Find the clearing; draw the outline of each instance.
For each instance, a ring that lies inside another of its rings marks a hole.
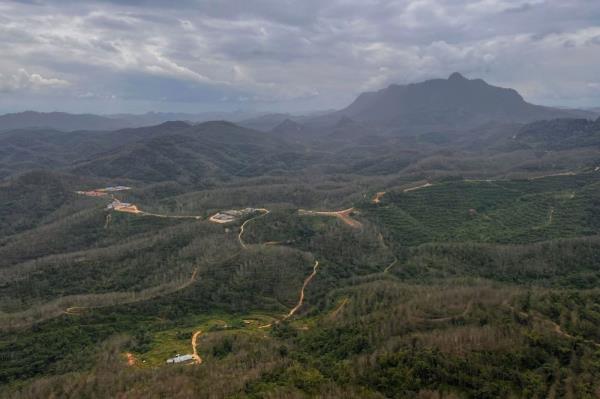
[[[385,191],[380,191],[382,192],[377,192],[373,198],[372,201],[373,204],[378,204],[380,203],[382,198],[386,193]]]
[[[362,228],[362,224],[358,221],[350,217],[352,213],[356,212],[356,209],[354,207],[339,211],[315,211],[299,209],[298,213],[303,216],[326,216],[337,217],[343,222],[351,227],[356,228]]]

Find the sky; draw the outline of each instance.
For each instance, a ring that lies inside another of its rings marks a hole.
[[[528,101],[539,104],[578,107],[600,107],[600,0],[168,0],[85,0],[0,0],[0,113],[27,110],[108,113],[231,111],[235,110],[296,113],[345,107],[361,92],[381,89],[392,83],[403,84],[447,76],[457,71],[471,78],[482,78],[492,84],[517,89]]]

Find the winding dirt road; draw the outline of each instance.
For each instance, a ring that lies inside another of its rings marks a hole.
[[[313,278],[314,278],[317,273],[318,265],[319,267],[319,262],[315,260],[315,263],[313,267],[313,271],[305,280],[301,289],[300,293],[300,297],[298,302],[296,306],[292,309],[290,311],[282,320],[286,320],[295,314],[298,310],[303,304],[305,295],[305,290],[308,285]]]
[[[280,320],[275,321],[274,323],[270,323],[259,327],[260,328],[266,328],[270,327],[274,324],[277,324],[288,319],[294,315],[300,308],[304,304],[305,290],[310,282],[316,275],[318,270],[319,262],[315,261],[313,268],[313,272],[306,278],[301,288],[299,300],[295,307],[290,310],[287,315],[286,315]]]
[[[191,277],[182,284],[167,292],[162,292],[158,295],[147,297],[134,297],[130,300],[123,300],[120,304],[133,303],[145,300],[152,299],[152,298],[169,294],[185,289],[196,281],[199,268],[195,268],[192,273]],[[83,314],[86,310],[91,309],[97,309],[109,306],[113,306],[115,303],[109,303],[111,304],[96,306],[72,306],[65,309],[63,313],[69,315],[79,315]],[[112,293],[107,293],[108,296]]]
[[[202,364],[203,360],[202,359],[198,354],[197,349],[197,338],[202,334],[202,330],[197,330],[193,335],[191,341],[193,351],[192,355],[194,362],[194,364]]]
[[[563,337],[570,339],[576,340],[581,339],[582,341],[594,346],[597,348],[600,348],[600,344],[594,341],[589,339],[581,338],[574,336],[562,330],[561,326],[552,320],[536,312],[527,313],[525,312],[519,311],[507,302],[509,301],[504,301],[503,305],[509,308],[513,312],[517,314],[523,318],[529,318],[530,316],[534,319],[538,320],[539,322],[549,324],[553,332]]]
[[[243,233],[245,228],[248,223],[254,220],[265,216],[270,213],[270,211],[266,209],[262,208],[259,208],[258,211],[263,212],[262,214],[247,220],[241,225],[240,231],[238,235],[238,240],[243,249],[247,249],[247,245],[244,242],[242,238]]]

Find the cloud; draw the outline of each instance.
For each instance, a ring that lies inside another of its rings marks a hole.
[[[446,76],[455,71],[521,90],[528,100],[547,104],[592,105],[600,103],[600,95],[587,84],[598,80],[600,30],[600,3],[590,0],[355,0],[305,0],[301,2],[289,0],[220,0],[181,0],[175,8],[172,1],[148,0],[79,1],[71,0],[2,1],[0,11],[0,70],[0,89],[27,92],[61,88],[66,96],[77,98],[83,93],[95,93],[87,98],[91,111],[116,94],[123,102],[144,100],[146,105],[175,110],[184,102],[196,103],[198,108],[212,105],[294,109],[342,107],[361,91],[378,89],[391,83],[407,83],[429,78]],[[41,71],[38,75],[16,72],[21,71]]]
[[[65,80],[54,78],[48,78],[36,73],[30,73],[21,67],[15,74],[6,75],[0,74],[0,91],[4,92],[27,91],[31,90],[35,91],[39,90],[64,87],[69,85],[69,82]]]

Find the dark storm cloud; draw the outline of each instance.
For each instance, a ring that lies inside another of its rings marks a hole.
[[[595,0],[370,0],[254,0],[191,1],[125,0],[117,1],[34,0],[0,2],[0,92],[5,93],[1,106],[10,108],[10,100],[22,105],[32,98],[43,108],[75,103],[94,111],[107,107],[122,107],[126,110],[174,109],[183,103],[196,104],[199,109],[210,106],[290,109],[339,107],[348,102],[360,91],[376,89],[393,82],[404,83],[441,76],[457,71],[498,84],[515,87],[529,100],[541,103],[575,105],[596,105],[600,103],[600,54],[597,50],[600,33],[600,4]]]

